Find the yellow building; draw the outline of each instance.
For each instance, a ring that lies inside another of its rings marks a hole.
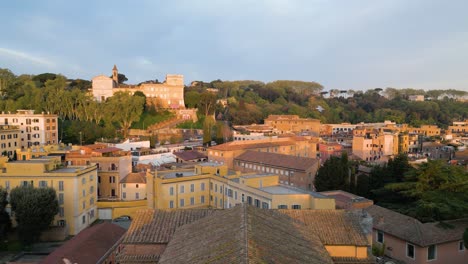
[[[4,155],[10,158],[13,158],[15,153],[16,149],[20,147],[21,143],[20,135],[21,131],[19,127],[20,126],[10,125],[0,125],[0,151],[1,155]]]
[[[297,115],[269,115],[267,119],[263,120],[266,126],[272,126],[273,130],[280,134],[289,133],[295,133],[306,132],[312,134],[310,135],[319,136],[320,130],[320,120],[316,119],[301,118]]]
[[[97,170],[95,165],[71,166],[64,166],[61,161],[60,157],[42,157],[36,159],[7,162],[4,160],[0,164],[2,169],[0,172],[0,185],[10,191],[14,188],[19,186],[30,185],[34,187],[51,187],[55,189],[57,193],[59,205],[59,212],[51,225],[62,226],[67,229],[67,234],[71,235],[75,235],[88,226],[97,219]]]
[[[335,203],[333,199],[320,194],[285,185],[279,184],[279,175],[273,174],[250,174],[228,173],[227,166],[211,163],[206,163],[201,165],[197,165],[194,170],[158,171],[156,175],[146,174],[152,178],[147,179],[148,201],[148,207],[157,209],[209,207],[214,208],[231,208],[237,204],[246,203],[261,208],[269,209],[273,208],[286,209],[335,209]]]

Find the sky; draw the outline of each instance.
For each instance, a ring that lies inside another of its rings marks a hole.
[[[18,0],[0,2],[0,68],[7,68],[18,74],[60,73],[70,78],[90,79],[101,74],[110,75],[114,64],[125,74],[131,83],[157,79],[162,81],[166,74],[184,74],[186,85],[195,80],[208,81],[217,80],[258,80],[266,82],[277,80],[299,80],[320,82],[326,89],[363,90],[388,87],[424,89],[455,89],[468,91],[468,1],[462,0],[340,0],[167,0],[101,1]]]

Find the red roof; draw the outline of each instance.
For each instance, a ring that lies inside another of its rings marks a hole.
[[[126,231],[124,228],[108,222],[95,225],[87,228],[58,248],[40,262],[41,263],[63,263],[63,257],[71,261],[71,263],[96,263],[116,244]]]
[[[121,151],[122,149],[114,147],[106,147],[108,148],[96,149],[92,151],[94,152],[103,153],[107,153]]]

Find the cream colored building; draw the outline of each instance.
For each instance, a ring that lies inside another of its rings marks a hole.
[[[320,120],[316,119],[301,118],[297,115],[269,115],[267,119],[264,120],[265,125],[273,127],[273,130],[280,134],[287,133],[294,133],[305,132],[309,133],[314,136],[319,136],[320,130]]]
[[[143,83],[139,85],[127,85],[118,83],[118,70],[115,64],[112,73],[112,78],[105,75],[101,75],[97,76],[92,79],[92,94],[95,99],[100,102],[104,101],[108,98],[113,96],[117,92],[127,92],[133,95],[135,92],[139,91],[145,94],[148,103],[150,103],[160,108],[173,109],[185,109],[184,98],[184,82],[183,75],[171,74],[167,74],[164,83]]]
[[[231,208],[237,204],[244,203],[266,209],[335,209],[335,200],[312,191],[307,191],[289,186],[280,184],[278,174],[236,174],[228,173],[227,166],[211,163],[207,163],[196,166],[194,170],[176,171],[157,171],[155,176],[147,175],[153,179],[147,179],[148,201],[148,206],[155,209],[188,208],[208,207],[213,208]]]
[[[27,148],[33,146],[52,144],[58,144],[58,132],[57,115],[53,114],[47,114],[43,113],[39,114],[34,114],[34,110],[17,110],[17,113],[14,114],[2,112],[0,115],[0,125],[9,125],[18,126],[21,131],[20,138],[21,142],[20,143],[21,148]]]
[[[1,155],[6,154],[7,157],[12,158],[14,157],[14,154],[17,148],[19,148],[21,143],[20,138],[21,131],[18,126],[12,125],[0,125],[0,151]]]
[[[128,201],[143,200],[147,198],[146,183],[146,172],[137,172],[135,173],[130,173],[121,180],[120,181],[120,196],[119,194],[120,199],[124,201]]]
[[[4,187],[9,192],[14,188],[19,186],[30,185],[34,187],[51,187],[55,189],[57,193],[59,206],[59,211],[51,225],[56,226],[65,226],[68,235],[75,235],[87,227],[97,219],[97,170],[95,165],[69,166],[64,166],[61,162],[60,157],[41,157],[29,160],[8,162],[4,159],[0,163],[2,170],[0,170],[0,186]]]

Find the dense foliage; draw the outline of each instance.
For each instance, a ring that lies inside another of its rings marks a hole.
[[[10,217],[6,211],[5,210],[8,203],[7,198],[7,190],[1,187],[0,188],[0,241],[4,241],[6,237],[6,234],[9,229],[11,225]]]
[[[58,212],[59,208],[56,193],[53,188],[34,188],[30,186],[23,186],[21,187],[17,187],[12,190],[10,194],[10,202],[12,210],[15,214],[15,218],[18,224],[17,230],[20,241],[25,245],[29,245],[39,240],[41,233],[48,228],[54,217]]]
[[[362,91],[347,90],[343,91],[334,90],[330,91],[330,98],[323,98],[329,92],[322,92],[323,87],[319,84],[314,82],[288,81],[276,81],[269,83],[265,83],[257,81],[225,81],[217,80],[209,83],[198,82],[193,86],[186,88],[185,100],[188,106],[198,106],[199,102],[204,102],[200,95],[210,88],[218,89],[218,98],[227,100],[229,104],[228,111],[220,107],[216,108],[216,118],[220,112],[223,119],[237,125],[256,123],[261,123],[270,114],[296,114],[305,118],[318,118],[324,123],[335,123],[348,122],[352,123],[367,122],[381,122],[387,120],[419,126],[423,124],[436,124],[445,128],[455,120],[462,120],[468,118],[468,103],[455,100],[454,96],[467,96],[468,92],[453,90],[432,90],[428,91],[411,89],[397,89],[391,88]],[[410,95],[425,95],[430,101],[415,102],[407,100]]]

